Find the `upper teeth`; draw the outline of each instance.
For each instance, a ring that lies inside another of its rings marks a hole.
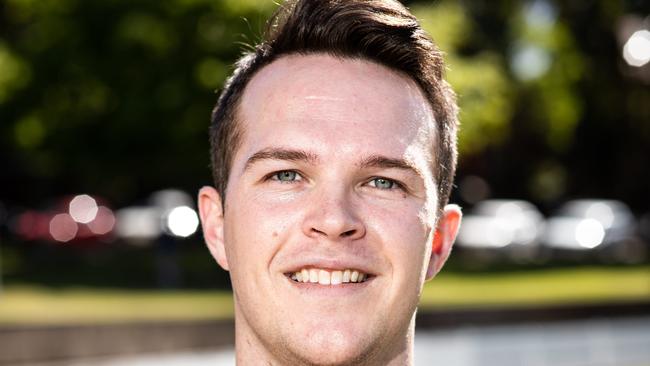
[[[363,282],[369,277],[365,273],[350,269],[330,271],[323,269],[312,268],[308,269],[302,269],[301,271],[293,272],[290,277],[293,281],[302,282],[318,283],[322,285],[338,285],[342,283],[357,282]]]

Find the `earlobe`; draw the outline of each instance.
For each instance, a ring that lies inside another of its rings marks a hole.
[[[205,186],[200,189],[198,197],[198,204],[204,239],[211,254],[217,262],[224,270],[228,271],[229,267],[225,249],[224,234],[224,220],[222,204],[220,195],[214,187]]]
[[[460,226],[462,214],[459,206],[451,204],[446,206],[439,220],[432,239],[432,249],[426,275],[426,280],[433,278],[442,268],[450,254],[454,242]]]

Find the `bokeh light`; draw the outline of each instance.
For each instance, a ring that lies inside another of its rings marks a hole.
[[[167,228],[173,235],[181,237],[187,237],[191,235],[196,231],[199,224],[198,214],[191,208],[187,206],[180,206],[171,210],[167,216]]]
[[[124,239],[143,240],[150,240],[156,238],[161,234],[160,221],[160,213],[156,208],[143,206],[134,206],[118,210],[116,214],[116,230],[118,235]]]
[[[640,67],[646,64],[650,61],[650,31],[646,30],[640,30],[633,33],[623,47],[623,57],[630,66],[636,67]]]
[[[551,54],[545,48],[531,44],[524,44],[516,47],[511,60],[511,67],[514,73],[519,79],[524,81],[536,79],[544,75],[548,71],[551,66],[552,60]]]
[[[577,226],[575,232],[575,238],[579,245],[589,249],[594,248],[602,243],[605,235],[605,231],[602,224],[598,221],[594,219],[585,219],[580,222]]]
[[[69,206],[69,214],[72,219],[77,222],[86,224],[94,220],[98,212],[98,207],[96,201],[88,195],[84,194],[76,196],[70,201]]]
[[[97,235],[104,235],[109,233],[114,228],[115,222],[115,217],[112,211],[108,208],[104,206],[99,206],[97,212],[95,219],[88,223],[87,225],[91,231],[93,233]]]
[[[601,224],[604,229],[608,229],[612,227],[615,217],[614,213],[611,206],[602,202],[593,203],[586,211],[584,216],[595,220]]]
[[[49,226],[49,231],[52,238],[57,241],[62,242],[67,242],[75,238],[77,234],[78,230],[77,224],[73,218],[68,214],[66,213],[56,214],[50,221]]]

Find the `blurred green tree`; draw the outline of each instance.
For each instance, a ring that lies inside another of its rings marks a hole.
[[[171,185],[193,190],[200,184],[209,182],[207,131],[210,111],[216,99],[215,93],[230,70],[230,65],[240,52],[240,44],[254,41],[261,32],[264,20],[275,6],[272,2],[179,0],[166,2],[146,1],[8,0],[0,4],[0,150],[7,167],[0,174],[5,199],[31,204],[39,202],[51,195],[86,191],[106,196],[118,204],[124,204],[157,188]]]
[[[0,170],[0,186],[5,202],[34,205],[53,195],[84,191],[103,195],[117,205],[128,204],[156,189],[174,185],[192,192],[201,184],[209,183],[207,125],[216,94],[241,50],[258,39],[267,17],[277,5],[271,0],[186,0],[156,1],[0,0],[0,151],[5,169]],[[629,202],[640,202],[650,183],[650,176],[641,163],[650,154],[649,97],[647,85],[626,73],[616,41],[617,21],[628,12],[648,14],[648,6],[633,0],[622,2],[599,0],[579,5],[549,0],[532,0],[523,2],[475,0],[470,2],[442,1],[406,1],[447,55],[449,81],[458,92],[462,124],[460,139],[461,163],[459,175],[474,174],[484,176],[494,187],[494,195],[525,198],[550,204],[569,196],[591,195],[621,198]],[[637,203],[637,210],[649,209],[647,203]]]

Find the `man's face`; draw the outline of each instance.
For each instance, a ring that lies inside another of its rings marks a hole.
[[[380,65],[362,60],[340,59],[325,55],[285,56],[260,70],[249,83],[242,98],[238,116],[243,132],[241,145],[234,156],[228,183],[226,203],[222,218],[215,192],[201,193],[200,203],[208,244],[217,261],[230,272],[235,297],[237,336],[270,351],[271,356],[285,361],[338,362],[391,354],[391,349],[403,347],[427,272],[435,272],[447,256],[433,256],[434,263],[430,263],[436,207],[436,188],[430,173],[433,121],[429,105],[416,84],[409,79]]]

